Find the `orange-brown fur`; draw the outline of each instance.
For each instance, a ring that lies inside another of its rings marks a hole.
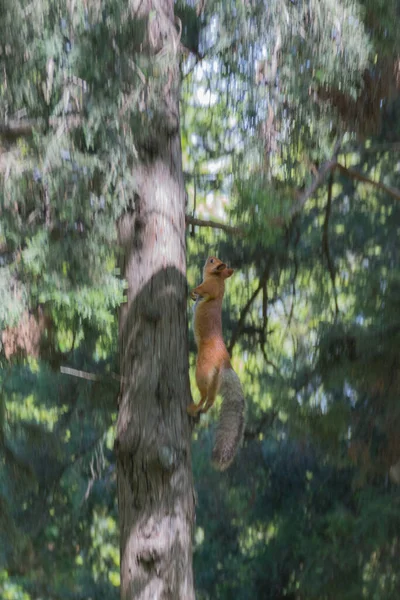
[[[194,324],[195,337],[198,350],[196,366],[196,380],[201,396],[200,402],[196,405],[194,402],[187,407],[188,413],[193,416],[200,412],[207,412],[214,402],[220,385],[221,370],[231,368],[230,357],[223,340],[221,310],[225,287],[225,280],[233,274],[233,269],[228,268],[222,261],[215,257],[209,257],[206,262],[203,272],[203,282],[191,291],[191,295],[196,301]]]

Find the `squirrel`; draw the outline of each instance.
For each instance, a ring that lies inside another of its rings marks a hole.
[[[187,412],[192,416],[207,412],[213,405],[218,391],[222,395],[223,401],[216,435],[216,439],[212,454],[212,462],[215,468],[222,471],[228,468],[232,462],[243,437],[244,425],[245,399],[239,379],[232,367],[229,354],[225,345],[222,334],[222,320],[221,311],[226,279],[232,276],[234,271],[216,257],[209,257],[205,264],[203,272],[203,282],[191,291],[191,296],[196,302],[194,312],[194,332],[198,353],[196,363],[196,382],[201,395],[199,404],[191,403],[187,408]]]

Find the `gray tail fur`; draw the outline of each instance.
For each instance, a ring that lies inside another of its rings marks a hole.
[[[223,399],[216,435],[216,439],[212,454],[212,462],[215,468],[222,471],[228,468],[232,462],[241,443],[243,435],[245,422],[245,400],[241,385],[238,376],[232,368],[228,368],[221,371],[220,387],[219,391]]]

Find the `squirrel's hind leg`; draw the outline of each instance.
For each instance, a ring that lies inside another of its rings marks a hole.
[[[206,413],[213,405],[215,401],[218,392],[220,380],[220,370],[216,368],[214,371],[211,381],[208,387],[208,391],[205,405],[201,410],[202,413]]]
[[[197,367],[196,372],[196,380],[198,388],[200,392],[201,396],[200,402],[197,404],[193,402],[187,406],[187,410],[188,414],[194,417],[200,412],[202,412],[203,406],[207,403],[208,383],[208,379],[202,375],[199,369]]]
[[[197,404],[193,402],[192,403],[188,405],[186,409],[189,415],[193,417],[197,415],[199,412],[203,412],[203,406],[206,402],[207,401],[207,397],[203,397],[205,398],[201,398],[200,402]]]
[[[192,416],[196,416],[199,412],[206,413],[213,404],[217,394],[219,386],[219,368],[213,368],[211,372],[205,373],[204,372],[201,367],[201,362],[198,362],[196,372],[196,382],[201,395],[200,401],[198,404],[192,403],[187,407],[187,412]]]

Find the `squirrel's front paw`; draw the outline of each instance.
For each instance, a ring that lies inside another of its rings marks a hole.
[[[194,403],[192,403],[188,405],[186,409],[188,414],[193,417],[195,417],[201,410],[201,406],[198,405]]]
[[[196,301],[198,297],[198,294],[192,290],[190,293],[190,296],[192,300]]]

